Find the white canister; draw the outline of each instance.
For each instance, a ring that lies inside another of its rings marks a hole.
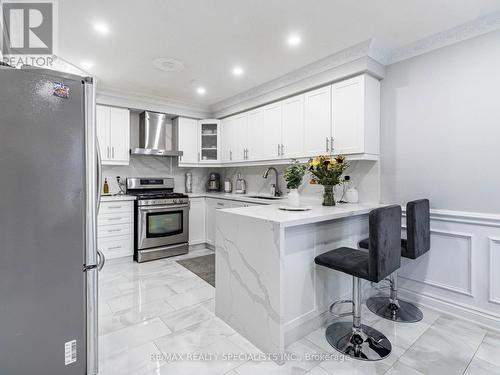
[[[345,200],[349,203],[358,203],[359,199],[359,195],[357,189],[353,187],[347,189],[345,195]]]
[[[288,194],[288,205],[291,207],[299,207],[300,205],[300,195],[298,191],[298,189],[290,189],[289,193]]]

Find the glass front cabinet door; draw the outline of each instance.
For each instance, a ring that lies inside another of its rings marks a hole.
[[[210,119],[208,120],[200,120],[199,123],[200,143],[199,141],[200,148],[200,152],[199,163],[212,163],[220,161],[220,120],[214,120]]]

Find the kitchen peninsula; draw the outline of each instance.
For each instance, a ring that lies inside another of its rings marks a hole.
[[[257,206],[219,210],[216,214],[216,315],[222,319],[263,351],[269,353],[283,353],[286,346],[300,337],[318,328],[323,319],[322,315],[333,301],[348,296],[351,290],[352,278],[339,272],[317,268],[314,263],[315,256],[332,249],[342,246],[356,247],[359,240],[368,235],[368,212],[381,205],[375,204],[340,204],[334,207],[324,207],[318,204],[312,205],[309,211],[297,212],[281,211],[278,205]]]

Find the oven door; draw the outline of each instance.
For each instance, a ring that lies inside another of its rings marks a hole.
[[[188,204],[181,206],[138,206],[137,235],[137,246],[138,250],[171,245],[188,242],[189,210]]]

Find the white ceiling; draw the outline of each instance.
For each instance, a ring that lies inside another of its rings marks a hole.
[[[500,10],[500,0],[313,0],[59,0],[59,56],[77,65],[86,59],[95,63],[94,67],[86,70],[99,78],[101,88],[159,97],[192,105],[207,106],[269,81],[296,69],[365,40],[374,38],[385,48],[391,50]],[[155,69],[152,60],[159,57],[171,57],[182,61],[187,69],[181,72],[165,72]],[[291,32],[299,33],[304,41],[296,48],[289,48],[285,40]],[[93,29],[94,22],[105,22],[111,30],[107,36],[98,35]],[[237,64],[245,69],[243,77],[235,78],[230,71]],[[195,90],[200,85],[207,89],[205,96],[199,96]]]

